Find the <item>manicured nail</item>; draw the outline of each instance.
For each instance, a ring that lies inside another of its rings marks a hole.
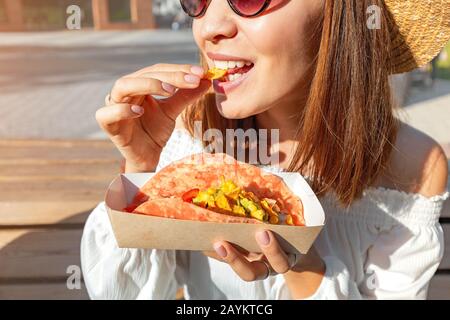
[[[269,235],[267,231],[261,231],[263,232],[258,232],[256,236],[258,241],[261,245],[265,246],[269,245],[270,241],[270,239]]]
[[[191,68],[191,72],[196,75],[201,76],[205,75],[204,74],[204,69],[202,67],[198,66],[192,66]]]
[[[137,114],[142,114],[144,113],[144,109],[140,106],[136,105],[132,105],[131,108],[132,111]]]
[[[226,249],[221,245],[219,244],[214,244],[213,246],[216,252],[220,257],[225,258],[227,255]]]
[[[175,92],[176,88],[170,84],[163,82],[162,85],[162,87],[166,92],[173,93]]]
[[[184,78],[186,82],[193,83],[198,83],[200,82],[200,78],[199,77],[195,75],[187,74]]]

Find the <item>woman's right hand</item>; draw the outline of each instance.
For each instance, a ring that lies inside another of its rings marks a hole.
[[[201,67],[189,65],[163,64],[156,64],[119,79],[115,83],[105,107],[99,109],[96,113],[96,119],[100,126],[108,135],[126,160],[125,172],[147,172],[154,171],[159,160],[160,154],[175,128],[177,118],[187,106],[193,103],[210,88],[211,81],[202,79],[205,71]],[[151,95],[156,95],[166,97],[166,99],[156,99]]]

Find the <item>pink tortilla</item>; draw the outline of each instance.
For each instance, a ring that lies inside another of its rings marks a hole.
[[[225,154],[218,154],[202,153],[192,155],[172,163],[159,171],[142,187],[129,208],[131,212],[178,219],[221,222],[228,223],[261,223],[255,219],[238,217],[218,213],[184,202],[181,198],[184,193],[193,189],[205,189],[211,186],[218,186],[222,176],[233,181],[247,191],[251,191],[260,198],[264,197],[276,200],[280,205],[281,211],[291,215],[295,225],[300,226],[305,225],[302,202],[288,187],[280,177],[266,172],[255,166],[240,162]]]

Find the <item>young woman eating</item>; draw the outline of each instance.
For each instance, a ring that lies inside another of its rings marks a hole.
[[[195,121],[201,121],[203,129],[279,129],[279,164],[262,166],[270,172],[296,171],[307,177],[320,198],[326,214],[326,225],[308,254],[294,261],[281,250],[273,234],[266,231],[255,234],[263,254],[244,253],[225,241],[214,244],[215,252],[168,251],[118,248],[103,203],[99,204],[88,218],[82,239],[81,256],[85,282],[91,298],[114,299],[172,299],[179,287],[184,287],[186,299],[408,299],[426,298],[429,281],[437,269],[443,254],[443,232],[438,220],[443,203],[447,198],[447,158],[438,144],[426,135],[399,121],[395,116],[392,94],[388,81],[389,75],[409,71],[430,61],[450,39],[450,0],[213,0],[181,0],[182,8],[193,18],[193,34],[201,55],[201,66],[166,64],[156,64],[119,79],[95,116],[125,159],[125,172],[151,172],[187,155],[204,151],[205,143],[193,137]],[[230,71],[226,79],[210,81],[204,79],[206,71],[214,66]]]

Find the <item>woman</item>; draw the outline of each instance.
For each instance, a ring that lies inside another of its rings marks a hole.
[[[193,32],[202,57],[202,66],[158,64],[119,79],[107,100],[107,106],[98,110],[97,120],[126,159],[125,172],[142,172],[158,170],[167,164],[188,154],[201,152],[206,145],[193,137],[194,121],[203,121],[202,129],[253,128],[279,129],[279,165],[263,167],[272,172],[297,171],[308,177],[320,197],[327,216],[326,226],[308,254],[294,262],[283,252],[270,232],[257,233],[256,238],[264,255],[244,254],[227,242],[215,243],[215,253],[127,249],[118,249],[102,202],[87,220],[82,241],[82,265],[86,284],[91,298],[124,298],[157,299],[174,298],[177,287],[184,286],[186,298],[203,299],[296,299],[425,298],[429,281],[438,267],[443,254],[443,233],[438,221],[443,202],[447,199],[447,162],[445,154],[435,141],[395,119],[388,78],[389,74],[407,71],[431,60],[450,38],[450,1],[360,0],[342,0],[205,1],[187,0],[181,2],[186,12],[194,17]],[[233,76],[225,82],[203,80],[205,70],[214,66],[231,69],[243,67],[241,76]],[[152,95],[165,96],[156,100]]]

